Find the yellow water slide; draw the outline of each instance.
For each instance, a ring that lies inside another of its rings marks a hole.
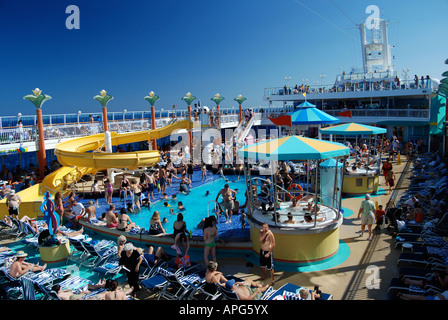
[[[60,143],[55,147],[55,154],[62,167],[45,177],[42,182],[32,186],[18,193],[22,201],[19,210],[21,216],[26,215],[30,217],[38,217],[41,215],[40,206],[43,199],[43,194],[48,190],[52,195],[57,191],[65,190],[71,183],[76,182],[83,176],[87,174],[93,174],[101,170],[112,168],[135,169],[139,167],[151,167],[157,164],[160,159],[160,154],[157,150],[141,151],[118,153],[108,153],[101,150],[105,147],[105,134],[97,134],[89,136],[77,138]],[[159,139],[170,135],[175,131],[183,129],[189,130],[193,130],[193,122],[188,120],[182,120],[158,129],[120,134],[111,131],[111,142],[112,146],[120,145],[143,141],[149,141],[155,139]],[[0,201],[0,216],[2,217],[8,213],[5,199]]]

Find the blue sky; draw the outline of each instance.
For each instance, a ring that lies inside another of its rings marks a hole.
[[[214,106],[210,98],[217,92],[226,98],[220,105],[224,107],[236,106],[235,98],[239,93],[247,98],[246,106],[266,105],[262,98],[264,87],[284,86],[286,76],[292,77],[291,84],[302,83],[302,79],[309,78],[309,83],[320,80],[318,75],[326,75],[325,83],[332,84],[340,67],[344,70],[362,65],[359,35],[354,24],[363,22],[368,16],[365,12],[367,5],[376,5],[383,10],[381,17],[391,20],[389,36],[397,69],[409,68],[411,74],[426,75],[440,79],[442,73],[448,69],[444,62],[448,57],[448,37],[446,31],[446,15],[448,11],[448,0],[419,1],[415,0],[374,1],[354,0],[193,0],[189,1],[167,0],[160,1],[86,0],[51,0],[29,1],[0,0],[0,83],[3,93],[0,102],[0,115],[35,114],[34,106],[21,98],[37,87],[54,98],[44,104],[43,113],[68,113],[101,111],[101,105],[92,98],[103,88],[115,98],[107,105],[110,111],[149,110],[149,104],[142,98],[152,90],[161,97],[155,108],[168,108],[175,104],[186,107],[181,99],[188,91],[200,99],[202,105]],[[67,30],[65,23],[69,15],[65,13],[68,5],[77,5],[80,11],[80,30]]]

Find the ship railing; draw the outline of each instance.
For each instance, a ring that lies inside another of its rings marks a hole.
[[[352,112],[352,117],[368,117],[375,118],[373,117],[392,118],[415,118],[426,119],[430,117],[430,109],[348,109]],[[323,110],[330,115],[337,117],[339,116],[338,113],[345,111],[341,109],[333,110],[327,110]]]
[[[61,141],[63,139],[67,139],[85,136],[104,132],[102,123],[97,121],[91,122],[74,122],[68,123],[64,122],[58,123],[53,119],[57,123],[44,123],[44,139]],[[25,125],[21,128],[16,126],[6,127],[0,127],[0,144],[8,144],[34,142],[38,140],[38,132],[37,125]],[[110,131],[121,133],[140,131],[152,129],[151,118],[133,119],[120,119],[115,116],[116,120],[108,120],[108,127]],[[160,110],[159,115],[163,117],[157,117],[155,121],[157,129],[179,120],[188,119],[188,114],[187,110],[177,111],[174,118],[174,112]],[[219,126],[222,127],[226,125],[233,125],[239,121],[239,113],[236,108],[222,108],[220,117]],[[279,112],[285,107],[277,107],[263,108],[253,108],[255,115],[255,120],[260,121],[266,117],[268,110]]]
[[[433,85],[431,80],[414,82],[414,80],[403,80],[398,83],[395,81],[388,81],[376,79],[371,80],[353,81],[341,82],[336,85],[335,84],[318,85],[320,84],[301,87],[303,86],[293,86],[265,88],[264,93],[265,97],[281,95],[302,95],[303,93],[310,94],[332,93],[347,92],[374,91],[397,90],[403,90],[426,89],[431,93]]]

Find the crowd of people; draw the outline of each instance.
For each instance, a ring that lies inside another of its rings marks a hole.
[[[448,233],[448,168],[448,154],[443,155],[438,152],[430,154],[422,155],[415,161],[410,178],[410,187],[399,199],[393,211],[386,215],[394,229],[396,237],[396,246],[399,242],[403,246],[407,242],[412,245],[412,253],[403,253],[404,256],[400,255],[399,260],[410,261],[415,259],[416,263],[399,268],[399,277],[392,279],[388,294],[388,299],[417,300],[448,300],[448,283],[446,263],[447,259],[447,252],[446,237]],[[425,266],[417,262],[422,259],[427,262]],[[420,240],[416,242],[411,241],[414,237]]]

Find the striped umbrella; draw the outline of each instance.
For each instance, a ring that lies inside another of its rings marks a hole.
[[[349,148],[339,143],[332,142],[297,136],[290,136],[286,137],[264,141],[242,147],[238,152],[241,157],[266,160],[273,160],[284,161],[291,160],[326,159],[350,154],[349,153]]]
[[[308,125],[331,124],[335,124],[341,121],[337,118],[332,116],[318,109],[315,105],[306,101],[298,106],[298,109],[281,116],[277,118],[269,118],[273,123],[277,125],[285,125],[289,126],[296,125]]]
[[[330,134],[347,136],[364,135],[372,135],[383,134],[387,132],[387,130],[383,128],[376,127],[362,124],[352,123],[345,123],[347,124],[342,124],[330,127],[320,129],[321,134]]]

